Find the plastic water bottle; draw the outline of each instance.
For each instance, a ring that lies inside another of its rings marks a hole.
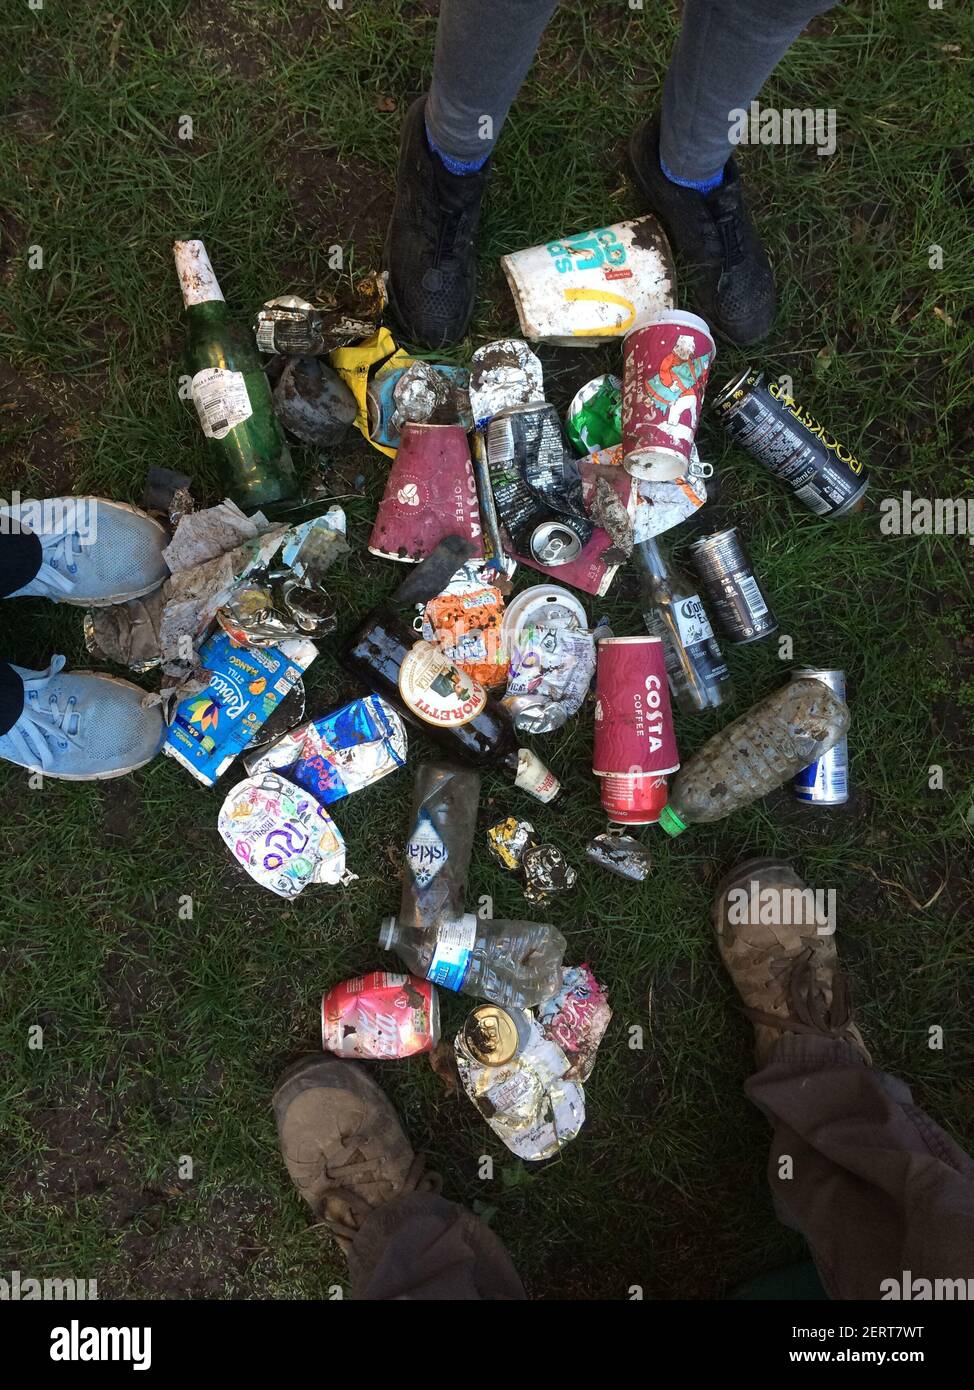
[[[435,932],[405,925],[392,916],[382,923],[378,943],[386,950],[394,949],[411,972],[448,989],[489,1000],[509,1008],[531,1008],[556,994],[562,983],[562,964],[567,941],[552,925],[520,921],[484,920],[469,912],[453,922],[441,921]]]
[[[709,739],[678,772],[671,783],[668,804],[661,810],[659,825],[673,837],[692,824],[716,821],[771,792],[824,754],[843,737],[849,726],[849,708],[825,683],[814,679],[797,678],[765,699]]]
[[[432,762],[420,765],[416,772],[410,830],[405,847],[402,896],[398,921],[404,926],[434,934],[440,921],[454,922],[463,915],[467,877],[475,831],[481,777],[475,771],[444,763]]]

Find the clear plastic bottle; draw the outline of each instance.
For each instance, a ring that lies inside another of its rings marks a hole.
[[[642,609],[647,632],[661,639],[671,694],[681,710],[690,713],[717,707],[728,701],[732,693],[730,675],[700,597],[694,586],[668,559],[655,540],[650,539],[634,547],[634,558],[642,570]]]
[[[671,784],[668,803],[662,810],[659,824],[671,837],[679,834],[692,824],[716,821],[779,787],[837,743],[849,728],[849,709],[821,680],[799,678],[764,699],[708,740],[675,775]]]
[[[402,925],[393,916],[383,921],[378,942],[386,950],[394,949],[410,971],[448,989],[485,999],[509,1008],[530,1008],[553,996],[561,986],[566,939],[551,925],[520,921],[482,920],[470,912],[454,922],[441,922],[435,933]]]
[[[440,921],[454,922],[463,914],[466,885],[475,831],[481,777],[474,770],[440,762],[421,763],[416,772],[410,830],[405,847],[402,896],[398,920],[403,926],[429,932],[432,938]]]

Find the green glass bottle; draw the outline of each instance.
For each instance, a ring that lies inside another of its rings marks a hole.
[[[204,433],[219,459],[225,485],[232,499],[247,511],[293,497],[298,487],[287,441],[274,412],[270,388],[250,331],[232,321],[202,240],[175,241],[174,255],[186,312],[188,331],[187,358],[192,377],[192,395]]]

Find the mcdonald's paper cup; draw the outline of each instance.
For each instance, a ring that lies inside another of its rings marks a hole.
[[[502,257],[501,263],[512,290],[524,339],[566,346],[587,346],[618,339],[637,323],[655,317],[675,304],[675,270],[669,243],[654,216],[644,217],[572,235]]]
[[[402,427],[401,438],[369,541],[370,553],[403,562],[418,562],[430,554],[441,539],[454,533],[467,537],[477,545],[476,558],[484,555],[477,491],[466,434],[460,425],[436,425],[408,422]]]
[[[680,766],[675,740],[662,642],[657,636],[606,638],[597,645],[596,697],[593,771],[598,777],[652,775],[663,778]]]

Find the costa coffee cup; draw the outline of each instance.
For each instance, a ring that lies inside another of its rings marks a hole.
[[[715,355],[715,342],[707,324],[700,317],[681,310],[670,310],[632,329],[624,339],[624,362],[622,414],[624,468],[633,476],[650,481],[665,481],[687,476],[708,377]]]
[[[460,425],[436,425],[408,422],[403,426],[399,448],[392,464],[368,545],[370,553],[406,563],[417,562],[427,557],[443,537],[457,533],[475,542],[477,558],[484,555],[478,498],[466,433]]]
[[[646,774],[663,777],[677,770],[680,764],[675,739],[661,638],[648,636],[609,638],[597,643],[595,728],[592,772],[599,777]]]
[[[611,775],[600,778],[601,803],[611,822],[631,825],[654,824],[659,821],[661,812],[668,799],[667,777],[646,773],[627,775]]]

